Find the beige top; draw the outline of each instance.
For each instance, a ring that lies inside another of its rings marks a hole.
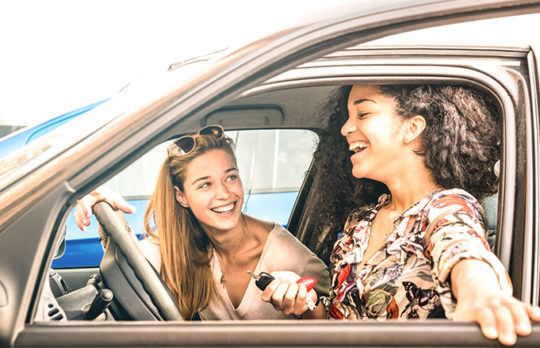
[[[318,280],[315,289],[319,295],[328,295],[330,281],[327,267],[321,260],[288,231],[278,224],[274,224],[274,228],[270,232],[265,243],[260,259],[254,271],[258,273],[262,271],[270,273],[276,271],[291,271],[303,276],[310,276]],[[239,306],[235,309],[229,298],[224,284],[221,283],[222,274],[217,256],[214,251],[211,267],[214,276],[218,297],[212,299],[207,307],[199,313],[202,320],[241,320],[294,318],[293,314],[288,316],[274,309],[272,305],[261,300],[261,291],[255,284],[255,279],[251,280]],[[160,269],[161,261],[159,246],[144,239],[140,244],[145,256],[156,269]]]

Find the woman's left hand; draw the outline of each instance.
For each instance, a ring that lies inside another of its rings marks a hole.
[[[498,338],[501,343],[507,345],[513,345],[517,339],[517,335],[528,335],[531,331],[531,320],[540,321],[540,308],[524,303],[513,297],[503,293],[497,281],[490,276],[494,274],[490,266],[482,261],[474,260],[462,260],[452,270],[453,291],[458,299],[454,320],[474,321],[480,324],[482,332],[487,338],[494,339]]]
[[[286,271],[271,272],[271,274],[275,279],[266,287],[261,296],[263,301],[272,303],[275,309],[282,312],[287,315],[293,314],[299,316],[305,313],[307,317],[325,318],[325,313],[320,304],[313,312],[308,309],[307,300],[316,302],[317,294],[313,289],[308,292],[306,286],[295,283],[301,278],[297,273]]]

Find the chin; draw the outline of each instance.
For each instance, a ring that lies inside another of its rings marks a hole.
[[[216,228],[222,230],[228,230],[232,229],[237,226],[240,222],[240,214],[236,214],[234,215],[224,219],[220,219],[214,220],[214,228]]]
[[[360,179],[365,178],[367,178],[366,173],[365,171],[360,168],[356,169],[354,165],[353,167],[352,171],[352,175],[356,178]]]

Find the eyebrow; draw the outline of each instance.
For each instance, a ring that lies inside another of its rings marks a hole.
[[[192,180],[194,181],[190,184],[193,185],[199,181],[209,180],[210,176],[203,176],[205,177],[201,177],[194,180]],[[225,175],[226,174],[232,171],[237,171],[239,170],[235,167],[231,167],[225,171]]]
[[[362,103],[368,101],[372,102],[376,104],[377,103],[373,100],[365,98],[360,98],[362,99],[358,99],[353,102],[353,105],[357,105]]]

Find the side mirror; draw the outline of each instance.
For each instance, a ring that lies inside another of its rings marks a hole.
[[[57,248],[53,257],[53,260],[56,260],[60,258],[65,254],[66,242],[65,238],[66,232],[66,225],[63,226],[63,231],[61,240]]]

